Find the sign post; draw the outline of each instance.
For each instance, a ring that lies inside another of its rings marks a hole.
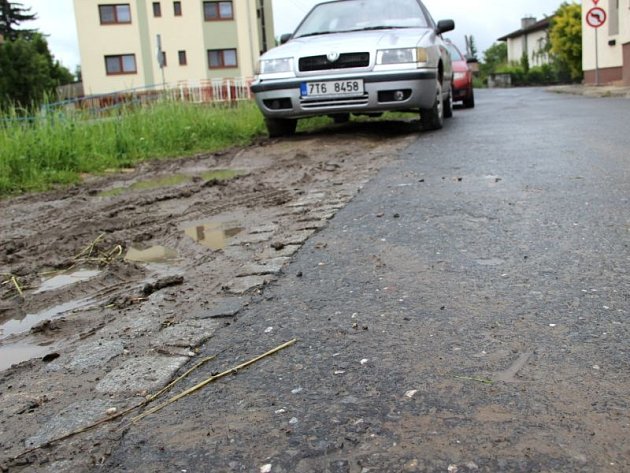
[[[165,67],[164,60],[164,55],[162,47],[161,35],[157,33],[156,37],[157,61],[161,71],[162,79],[162,83],[164,90],[166,87],[165,76],[164,65]]]
[[[592,27],[595,31],[595,49],[596,71],[596,85],[600,85],[599,64],[598,32],[598,29],[606,23],[607,17],[606,11],[597,6],[600,0],[593,0],[593,2],[596,6],[592,8],[587,12],[586,17],[586,21],[588,25]]]

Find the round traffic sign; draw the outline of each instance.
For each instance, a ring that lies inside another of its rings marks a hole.
[[[586,15],[586,21],[588,25],[594,28],[598,28],[604,25],[606,21],[607,17],[606,11],[599,7],[594,7],[589,10]]]

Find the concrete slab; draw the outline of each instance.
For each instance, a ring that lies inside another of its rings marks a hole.
[[[146,356],[128,360],[123,364],[109,373],[106,377],[101,380],[96,387],[97,391],[103,394],[117,395],[118,394],[135,394],[143,392],[154,392],[160,389],[170,381],[179,368],[188,361],[188,357],[178,357]]]

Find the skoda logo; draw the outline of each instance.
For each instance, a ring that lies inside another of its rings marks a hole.
[[[339,59],[340,55],[338,52],[331,52],[327,54],[327,58],[330,63],[335,62]]]

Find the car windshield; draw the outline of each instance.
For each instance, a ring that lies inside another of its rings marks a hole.
[[[449,52],[452,60],[455,61],[463,61],[465,60],[459,51],[453,44],[447,43],[446,45]]]
[[[345,0],[325,3],[317,5],[303,21],[294,34],[293,38],[344,32],[385,29],[398,28],[425,28],[429,24],[417,0],[389,0],[385,2],[381,0]]]

